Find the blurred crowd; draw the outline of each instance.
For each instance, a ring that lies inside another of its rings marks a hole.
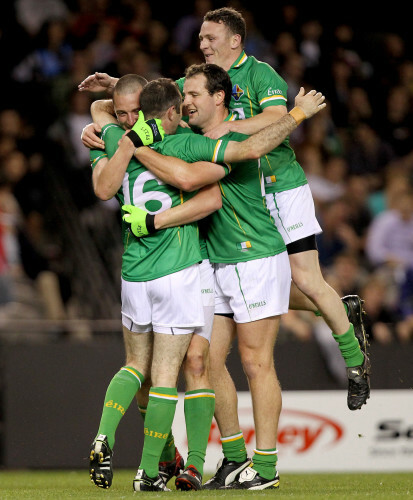
[[[204,12],[224,5],[210,0],[198,0],[168,7],[142,0],[18,0],[5,4],[0,30],[0,47],[4,71],[0,121],[0,315],[31,315],[29,289],[39,317],[58,319],[88,315],[93,319],[93,312],[84,308],[80,279],[73,279],[82,267],[77,259],[101,260],[101,268],[109,272],[107,279],[116,287],[121,253],[117,203],[97,201],[92,190],[88,152],[79,139],[84,126],[90,122],[90,101],[100,96],[77,91],[77,85],[96,70],[118,77],[128,73],[138,73],[149,80],[162,76],[180,78],[189,64],[204,62],[198,46],[198,32]],[[364,298],[369,332],[374,343],[407,342],[413,339],[413,62],[406,30],[367,24],[327,12],[320,18],[290,2],[280,2],[272,19],[246,1],[225,2],[241,11],[247,22],[246,53],[270,64],[289,83],[288,107],[292,107],[300,86],[324,92],[329,106],[294,132],[289,139],[309,181],[323,233],[318,236],[320,260],[325,278],[342,295],[357,293]],[[304,340],[324,335],[325,324],[310,313],[292,311],[283,318],[283,331]],[[24,308],[15,306],[27,300]]]

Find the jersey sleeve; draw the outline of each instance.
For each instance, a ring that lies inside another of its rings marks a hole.
[[[228,140],[214,140],[203,136],[195,135],[191,138],[191,148],[198,159],[192,161],[208,161],[219,164],[224,168],[226,176],[231,170],[231,166],[224,162],[225,151],[228,144]]]
[[[287,105],[287,92],[288,86],[284,79],[270,66],[266,63],[259,63],[259,71],[252,72],[253,78],[253,86],[256,90],[257,100],[262,110],[270,106]]]
[[[101,150],[97,149],[91,149],[90,152],[90,158],[91,166],[92,170],[93,170],[99,161],[103,158],[107,158],[108,156],[106,152],[106,151]]]

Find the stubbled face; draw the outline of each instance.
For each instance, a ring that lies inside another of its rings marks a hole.
[[[214,95],[210,95],[206,87],[206,78],[203,74],[199,74],[185,80],[184,87],[184,105],[189,117],[189,125],[204,129],[207,127],[209,122],[213,120],[216,108]]]
[[[113,95],[114,108],[118,122],[125,130],[130,130],[138,119],[140,107],[139,106],[139,100],[140,92],[141,91],[123,95],[115,94]]]
[[[234,54],[231,43],[232,39],[232,35],[228,29],[224,24],[206,21],[202,24],[199,35],[200,48],[204,55],[206,63],[213,63],[227,70],[231,67],[234,58]]]

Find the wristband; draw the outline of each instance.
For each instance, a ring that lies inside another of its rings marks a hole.
[[[294,118],[294,119],[298,125],[307,118],[305,113],[304,112],[300,107],[296,106],[288,113]]]
[[[146,216],[146,220],[145,221],[148,234],[152,234],[152,233],[156,232],[156,230],[154,222],[155,216],[154,214],[149,214],[149,212]]]
[[[131,130],[125,135],[132,141],[132,142],[136,148],[140,147],[144,145],[141,139],[135,131]]]

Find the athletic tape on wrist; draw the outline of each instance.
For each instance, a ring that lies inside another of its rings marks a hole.
[[[303,121],[306,119],[306,115],[302,109],[296,106],[288,113],[293,117],[297,124],[298,125]]]

